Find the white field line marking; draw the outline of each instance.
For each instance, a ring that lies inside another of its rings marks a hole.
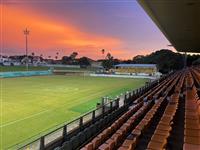
[[[51,111],[50,108],[49,110],[45,110],[41,112],[28,116],[24,118],[13,121],[6,123],[1,125],[0,128],[7,126],[8,126],[17,122],[18,122],[28,119],[32,118],[43,113],[48,112],[46,111]],[[84,92],[90,90],[92,89],[85,89],[87,90],[83,90],[80,92]],[[60,108],[59,106],[58,108]],[[53,108],[52,110],[54,110]],[[62,107],[63,107],[63,106],[62,105]],[[56,109],[56,108],[55,107],[55,109]]]
[[[34,114],[35,115],[31,115],[27,117],[13,121],[2,125],[0,127],[1,128],[15,123],[18,122],[31,118],[46,112],[49,111],[55,110],[59,108],[65,107],[65,105],[62,106],[57,108],[56,108],[49,110],[51,109],[47,110]],[[104,91],[100,91],[102,92],[97,92],[93,94],[91,94],[87,96],[83,97],[85,98],[83,99],[88,98],[98,95],[102,93],[104,93]],[[75,100],[79,100],[79,98],[75,98],[77,99],[73,99]],[[65,104],[68,105],[69,105],[69,103]],[[75,102],[73,101],[72,101],[73,103]],[[113,88],[108,88],[111,89]],[[81,90],[80,92],[82,92]],[[85,102],[87,102],[86,100]],[[82,104],[81,102],[80,104]]]
[[[32,118],[36,116],[46,112],[51,110],[44,110],[44,111],[31,115],[24,118],[13,121],[6,123],[1,125],[0,128],[7,126],[8,126],[17,122],[19,122],[27,119]]]
[[[1,125],[0,128],[2,128],[13,124],[24,120],[29,119],[41,114],[46,112],[49,111],[55,110],[59,108],[65,107],[65,105],[60,106],[62,107],[55,108],[50,110],[49,108],[49,110],[45,110],[41,112],[28,116],[24,118],[9,122]],[[88,95],[90,96],[86,96],[83,98],[88,98],[92,97],[96,95],[100,95],[98,94],[103,93],[103,91],[99,92],[97,92],[93,94]],[[77,100],[79,100],[79,98],[74,99]],[[68,105],[69,105],[69,103],[65,104]],[[80,104],[82,104],[81,102]],[[74,101],[73,102],[74,104]]]

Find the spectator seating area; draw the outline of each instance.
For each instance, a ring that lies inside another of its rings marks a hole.
[[[127,104],[128,109],[124,112],[116,114],[116,111],[106,116],[75,136],[63,142],[62,146],[55,148],[58,150],[73,150],[77,149],[86,150],[117,150],[115,149],[124,150],[142,150],[146,149],[151,150],[174,149],[195,150],[200,150],[200,98],[199,100],[200,92],[200,69],[196,67],[186,69],[170,74],[167,78],[147,91],[143,93],[136,99],[132,99],[131,103]],[[110,117],[114,118],[114,121],[108,122]]]

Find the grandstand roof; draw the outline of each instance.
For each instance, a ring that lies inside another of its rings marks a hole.
[[[156,64],[117,64],[119,65],[115,65],[115,67],[142,67],[149,68],[150,67],[155,68],[156,66]]]
[[[143,8],[147,13],[160,29],[175,49],[180,52],[191,52],[200,53],[200,1],[192,0],[183,0],[185,1],[179,0],[170,1],[158,0],[138,0],[138,1]]]

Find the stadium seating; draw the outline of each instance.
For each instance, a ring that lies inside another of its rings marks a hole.
[[[116,110],[112,113],[99,120],[70,139],[66,141],[59,147],[56,149],[69,150],[79,149],[84,150],[115,150],[117,149],[122,150],[145,149],[152,150],[173,149],[196,150],[200,150],[200,101],[199,97],[200,77],[200,69],[193,67],[169,75],[168,77],[148,89],[140,91],[138,97],[127,102],[127,110],[118,114]]]

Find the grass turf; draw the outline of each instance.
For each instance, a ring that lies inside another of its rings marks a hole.
[[[69,121],[94,108],[96,104],[100,99],[101,97],[106,95],[113,96],[121,93],[131,89],[137,88],[145,84],[146,79],[133,79],[111,78],[90,77],[70,76],[44,76],[42,77],[28,77],[3,79],[1,80],[2,86],[1,92],[2,96],[2,100],[1,107],[2,108],[1,119],[2,121],[0,125],[1,132],[1,136],[0,136],[2,143],[1,142],[2,149],[7,149],[6,148],[16,144],[34,136],[39,133],[43,133],[49,131],[49,129],[54,127],[65,122]]]

